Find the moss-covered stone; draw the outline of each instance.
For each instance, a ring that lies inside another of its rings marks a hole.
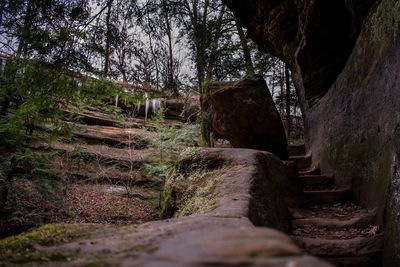
[[[82,264],[81,267],[106,267],[113,266],[99,259],[95,259],[95,260]]]
[[[384,266],[399,266],[400,262],[398,251],[398,242],[400,235],[399,222],[397,218],[396,205],[391,200],[387,206],[386,219],[387,221],[385,229],[385,239],[384,244],[385,248],[384,255]]]
[[[163,199],[161,204],[160,217],[163,218],[168,218],[173,217],[174,214],[176,210],[176,205],[175,207],[176,201],[175,202],[176,197],[176,193],[174,189],[170,184],[166,184],[164,188]]]
[[[86,236],[97,227],[93,225],[65,224],[49,224],[32,231],[13,236],[0,240],[0,261],[18,262],[37,261],[66,261],[72,256],[59,253],[46,254],[39,252],[37,248],[40,246],[50,246],[69,242],[75,239]]]
[[[383,207],[379,212],[383,212],[383,208],[386,202],[387,195],[391,179],[391,151],[390,144],[377,145],[383,142],[376,136],[369,136],[363,140],[361,144],[353,143],[341,143],[331,144],[326,148],[321,160],[321,164],[330,166],[334,171],[336,182],[340,185],[345,185],[351,177],[351,186],[355,199],[370,206],[374,206]]]
[[[216,197],[218,193],[215,189],[217,185],[221,182],[221,177],[223,173],[223,169],[227,167],[229,163],[219,158],[203,155],[196,149],[188,149],[181,155],[180,159],[176,165],[175,170],[168,178],[165,185],[161,214],[162,218],[186,216],[196,214],[201,214],[206,212],[212,210],[216,203]]]

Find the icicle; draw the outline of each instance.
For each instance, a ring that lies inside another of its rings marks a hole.
[[[158,108],[159,110],[161,106],[161,101],[158,97],[157,102],[157,110],[158,112]]]
[[[118,108],[119,100],[119,96],[118,94],[115,98],[115,108]]]
[[[157,111],[157,99],[153,99],[152,102],[152,106],[154,116],[155,115]]]
[[[150,103],[148,96],[148,93],[145,93],[145,102],[146,100],[145,109],[145,120],[146,122],[148,118],[148,114]]]
[[[7,59],[3,58],[0,58],[0,76],[3,75],[5,68]]]

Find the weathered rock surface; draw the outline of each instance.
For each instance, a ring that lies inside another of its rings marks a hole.
[[[203,115],[203,119],[209,126],[212,133],[217,136],[229,141],[234,148],[248,148],[271,152],[285,161],[288,157],[287,146],[287,141],[284,128],[279,114],[275,106],[265,81],[262,76],[255,76],[249,76],[242,80],[235,82],[219,82],[208,84],[204,89],[204,93],[201,100],[201,104]]]
[[[398,179],[398,168],[400,115],[400,2],[396,0],[346,1],[298,1],[294,0],[280,1],[259,1],[225,0],[241,19],[243,25],[249,29],[248,34],[264,50],[274,54],[291,64],[295,82],[303,103],[308,147],[313,153],[313,165],[319,165],[324,172],[329,172],[335,176],[336,182],[342,188],[352,186],[356,199],[370,208],[378,208],[377,223],[382,225],[386,220],[384,266],[400,266],[399,228],[400,210]],[[387,219],[383,217],[387,203]]]
[[[201,214],[197,212],[190,216],[149,223],[143,225],[114,228],[100,225],[98,231],[82,234],[82,238],[72,241],[61,239],[61,244],[50,246],[31,246],[23,252],[22,258],[28,258],[31,266],[183,266],[272,266],[327,267],[331,265],[315,258],[304,255],[285,234],[269,228],[256,227],[253,223],[283,229],[287,227],[288,217],[288,206],[299,206],[303,202],[297,177],[291,174],[291,168],[270,153],[251,150],[229,149],[218,149],[216,150],[195,150],[191,155],[212,163],[216,159],[226,161],[223,165],[206,165],[210,168],[223,168],[222,178],[213,189],[217,193],[212,201],[216,204],[213,208]],[[9,264],[8,259],[18,258],[17,252],[10,252],[6,255],[0,255],[0,264]],[[198,161],[185,161],[186,170],[196,170]],[[62,261],[51,262],[52,257]],[[261,207],[262,202],[266,205]]]

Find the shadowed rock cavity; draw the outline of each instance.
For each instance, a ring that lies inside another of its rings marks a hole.
[[[242,80],[235,82],[219,82],[211,83],[204,87],[204,91],[201,101],[203,120],[209,127],[208,131],[212,133],[216,136],[229,141],[234,148],[248,148],[271,152],[281,159],[285,160],[288,158],[287,145],[287,141],[284,128],[279,114],[276,108],[264,79],[260,76],[255,76],[249,76]]]
[[[378,208],[379,214],[376,224],[385,226],[386,236],[384,266],[400,266],[400,251],[398,247],[400,232],[399,226],[394,220],[400,213],[398,194],[400,194],[394,170],[398,164],[396,158],[398,154],[396,129],[400,123],[400,0],[366,1],[299,1],[295,0],[279,1],[262,1],[226,0],[227,5],[241,18],[243,24],[248,30],[248,35],[264,50],[279,57],[291,65],[294,81],[301,99],[306,128],[307,146],[312,153],[313,165],[319,165],[323,171],[334,175],[336,184],[340,187],[352,187],[355,198],[362,204],[370,208]]]

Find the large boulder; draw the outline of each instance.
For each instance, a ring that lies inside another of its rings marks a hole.
[[[219,82],[211,83],[204,87],[204,91],[201,100],[203,122],[208,126],[207,132],[213,135],[229,141],[234,148],[248,148],[271,152],[281,159],[286,160],[288,157],[286,136],[282,121],[273,101],[265,81],[261,76],[256,75],[254,76],[249,76],[237,82]]]

